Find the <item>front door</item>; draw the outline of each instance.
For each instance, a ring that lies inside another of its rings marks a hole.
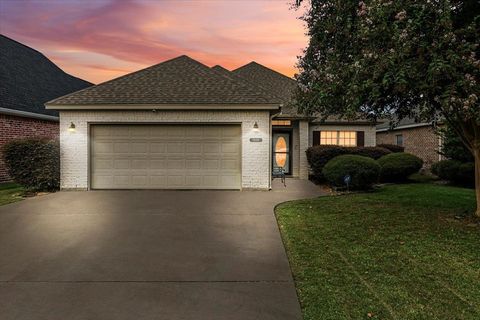
[[[291,132],[273,132],[273,151],[272,153],[273,157],[272,161],[273,165],[273,168],[283,168],[286,175],[287,174],[291,174],[290,163],[291,163],[290,142],[290,138]]]

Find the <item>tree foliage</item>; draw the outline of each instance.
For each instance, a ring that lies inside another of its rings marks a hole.
[[[480,87],[479,83],[480,65],[479,37],[480,33],[480,0],[427,0],[423,1],[411,0],[309,0],[304,17],[310,41],[298,63],[300,72],[297,76],[298,84],[297,99],[300,111],[319,114],[325,118],[334,115],[349,119],[361,117],[374,121],[385,119],[395,122],[408,117],[424,122],[443,120],[456,132],[463,143],[475,156],[477,167],[477,185],[480,184]],[[477,188],[477,196],[480,203],[480,189]],[[297,7],[304,1],[298,0]]]
[[[440,129],[439,133],[442,138],[442,147],[439,153],[444,156],[448,159],[459,161],[463,163],[475,161],[473,155],[462,142],[458,135],[451,128],[447,126],[447,127]]]

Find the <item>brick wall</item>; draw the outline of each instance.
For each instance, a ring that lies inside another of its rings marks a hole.
[[[59,126],[58,122],[35,119],[15,116],[0,114],[0,182],[10,181],[10,177],[8,176],[1,152],[1,150],[6,143],[12,140],[16,139],[36,137],[58,138],[59,132]]]
[[[429,168],[434,163],[440,160],[438,152],[440,145],[439,137],[435,132],[433,128],[428,126],[396,130],[388,132],[377,132],[377,144],[396,144],[396,135],[403,135],[403,144],[406,152],[413,154],[424,160],[425,168]]]

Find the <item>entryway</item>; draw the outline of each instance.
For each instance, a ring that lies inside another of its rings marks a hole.
[[[283,169],[286,175],[291,175],[292,170],[291,161],[291,140],[292,132],[289,130],[284,130],[280,131],[274,131],[272,135],[272,148],[273,146],[272,155],[272,168],[279,168]]]

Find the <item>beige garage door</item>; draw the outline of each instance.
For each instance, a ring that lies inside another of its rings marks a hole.
[[[239,189],[241,182],[241,130],[240,125],[91,125],[91,188],[96,189]]]

